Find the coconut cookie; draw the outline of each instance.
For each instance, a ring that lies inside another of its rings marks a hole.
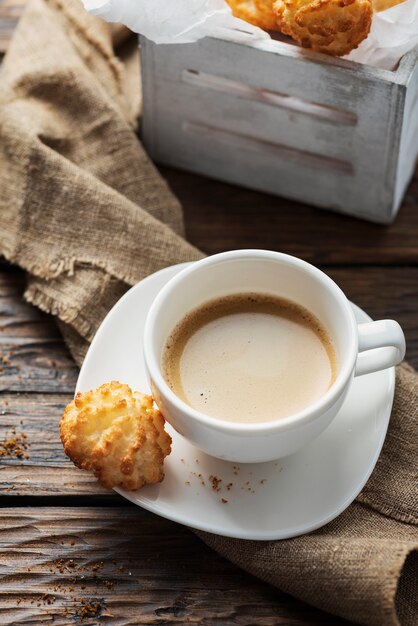
[[[121,487],[130,490],[136,490],[146,484],[160,483],[164,476],[163,466],[165,457],[171,452],[171,438],[164,430],[165,420],[159,410],[154,407],[153,397],[132,391],[130,386],[114,381],[102,385],[98,389],[77,394],[74,400],[66,407],[60,423],[61,439],[65,452],[78,468],[92,471],[105,488]]]

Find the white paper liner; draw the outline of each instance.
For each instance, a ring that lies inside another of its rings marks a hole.
[[[371,30],[368,37],[362,42],[358,48],[345,57],[346,58],[361,63],[385,69],[394,69],[403,55],[418,46],[418,0],[408,0],[391,8],[374,15]]]
[[[268,34],[262,30],[232,16],[231,10],[224,0],[83,0],[84,7],[91,13],[101,17],[110,22],[121,22],[135,32],[142,34],[154,42],[168,44],[193,42],[205,36],[222,36],[222,31],[234,29],[237,38],[243,40],[247,39],[254,40],[268,38]],[[400,4],[374,15],[371,31],[367,39],[355,50],[344,58],[384,69],[394,69],[403,55],[418,45],[418,0],[407,0]]]
[[[138,33],[159,44],[191,43],[206,36],[219,36],[224,29],[235,30],[239,32],[242,39],[264,39],[270,36],[263,30],[234,17],[228,4],[223,0],[82,0],[87,11],[110,22],[121,22],[134,32]]]

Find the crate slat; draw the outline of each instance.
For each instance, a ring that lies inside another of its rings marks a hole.
[[[188,45],[156,45],[141,37],[142,76],[144,84],[143,137],[146,147],[154,160],[248,187],[385,223],[393,220],[411,175],[418,150],[418,142],[411,141],[410,132],[418,116],[413,56],[409,55],[394,73],[312,53],[306,55],[298,48],[282,42],[270,41],[250,45],[223,39],[208,38]]]

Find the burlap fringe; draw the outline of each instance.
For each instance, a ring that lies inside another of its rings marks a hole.
[[[91,323],[81,317],[80,312],[76,307],[71,307],[64,305],[50,297],[33,285],[31,285],[24,292],[24,299],[46,313],[50,314],[57,317],[64,322],[71,325],[80,335],[90,341],[94,336],[96,329]]]

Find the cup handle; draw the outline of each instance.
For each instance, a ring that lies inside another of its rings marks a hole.
[[[358,334],[359,352],[356,363],[355,370],[355,377],[374,372],[394,366],[400,363],[403,359],[405,355],[406,347],[404,334],[399,324],[393,320],[382,320],[358,325]]]

